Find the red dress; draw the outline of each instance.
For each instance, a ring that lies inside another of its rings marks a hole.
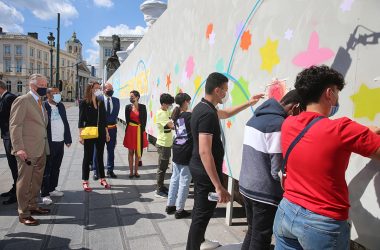
[[[138,126],[134,126],[133,122],[127,126],[123,143],[123,145],[127,148],[131,150],[137,150],[138,139],[138,131],[139,127]],[[139,111],[134,111],[132,110],[130,114],[130,120],[135,122],[134,123],[140,124],[139,115]],[[143,131],[143,138],[140,138],[144,148],[148,147],[148,144],[147,135],[145,131]]]

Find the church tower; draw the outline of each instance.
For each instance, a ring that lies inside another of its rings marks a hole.
[[[78,61],[82,61],[82,44],[78,38],[77,40],[76,33],[77,32],[73,32],[73,34],[71,38],[67,41],[66,41],[65,45],[66,47],[66,51],[72,54],[75,54],[77,58]]]

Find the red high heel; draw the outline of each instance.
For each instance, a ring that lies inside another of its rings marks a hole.
[[[105,179],[101,179],[100,182],[101,185],[104,186],[105,189],[110,189],[111,187],[107,182]]]
[[[93,189],[89,187],[89,182],[87,181],[83,181],[83,183],[82,183],[84,191],[89,192],[93,191],[91,190]]]

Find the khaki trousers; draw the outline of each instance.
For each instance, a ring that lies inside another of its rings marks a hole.
[[[41,188],[46,160],[46,155],[44,154],[43,156],[35,158],[27,158],[31,161],[31,165],[28,165],[17,156],[18,172],[18,177],[16,187],[16,192],[18,204],[18,213],[21,218],[25,218],[30,216],[30,209],[36,209],[38,206],[37,199],[38,201],[39,192]]]

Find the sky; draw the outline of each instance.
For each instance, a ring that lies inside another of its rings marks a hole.
[[[145,0],[0,0],[0,27],[2,27],[4,32],[16,32],[26,34],[29,32],[37,32],[41,41],[47,42],[47,37],[51,31],[57,39],[57,12],[61,13],[61,18],[60,45],[61,49],[65,49],[65,41],[71,38],[73,32],[77,32],[77,37],[82,43],[83,58],[91,65],[97,65],[98,61],[98,45],[95,41],[99,35],[126,34],[126,33],[143,34],[147,31],[147,26],[144,20],[143,14],[140,10],[140,6]]]

